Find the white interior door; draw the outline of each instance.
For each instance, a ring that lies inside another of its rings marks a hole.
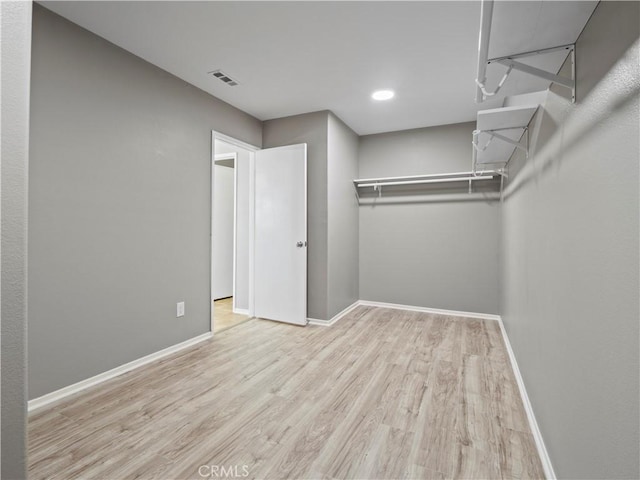
[[[266,149],[256,152],[255,161],[254,297],[254,315],[257,317],[306,326],[307,296],[307,192],[306,143],[288,146]]]

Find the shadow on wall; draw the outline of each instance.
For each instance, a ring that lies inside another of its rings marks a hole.
[[[637,69],[626,69],[622,75],[607,75],[590,92],[597,92],[599,88],[607,88],[612,94],[606,103],[598,103],[590,102],[591,94],[579,105],[574,105],[565,97],[549,90],[547,100],[536,115],[529,126],[529,130],[535,133],[531,143],[528,160],[532,166],[525,168],[526,160],[514,157],[516,165],[508,164],[511,170],[516,166],[516,172],[505,191],[505,200],[531,182],[548,173],[553,166],[559,167],[563,158],[582,140],[597,130],[602,122],[624,109],[640,95],[640,80]],[[634,56],[640,47],[640,41],[637,41],[626,53],[621,60],[629,56]],[[547,105],[561,105],[561,109],[554,114],[547,109]]]

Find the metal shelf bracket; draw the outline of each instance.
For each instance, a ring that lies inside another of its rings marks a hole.
[[[487,64],[494,63],[498,63],[509,68],[494,93],[495,95],[513,69],[544,79],[556,84],[570,89],[572,93],[572,102],[575,103],[575,44],[561,46],[530,52],[487,60]],[[522,63],[516,60],[518,58],[525,58],[535,55],[554,52],[561,50],[570,50],[571,74],[571,78],[569,78],[535,67]]]
[[[489,43],[491,34],[494,0],[482,0],[481,8],[480,29],[478,52],[478,65],[476,79],[476,102],[480,103],[499,92],[514,69],[527,74],[535,76],[570,89],[572,93],[572,102],[575,102],[575,44],[564,45],[509,55],[504,57],[488,59]],[[516,59],[555,52],[565,50],[570,53],[571,69],[571,78],[567,78],[545,70],[522,63]],[[498,63],[508,68],[493,91],[489,91],[486,82],[487,66],[492,63]]]
[[[507,137],[499,133],[495,130],[488,130],[483,132],[489,134],[491,138],[495,138],[504,142],[508,143],[525,152],[525,154],[528,158],[528,135],[523,135],[525,138],[525,145],[522,145],[521,141],[517,141]],[[527,133],[529,128],[525,127],[523,129],[523,133]]]
[[[477,168],[477,152],[482,152],[488,147],[494,138],[512,145],[521,150],[525,153],[525,158],[528,158],[529,154],[529,131],[528,127],[512,127],[510,128],[492,130],[474,130],[473,135],[472,144],[474,149],[472,159],[472,174],[476,176]],[[513,130],[516,129],[521,129],[523,132],[519,140],[514,140],[503,135],[497,132],[505,130]],[[486,144],[481,148],[478,144],[478,138],[481,133],[488,134],[490,137]],[[503,162],[499,163],[505,165],[508,163],[508,159]],[[500,174],[504,177],[504,170],[502,170]],[[523,136],[525,141],[524,146],[522,143]]]

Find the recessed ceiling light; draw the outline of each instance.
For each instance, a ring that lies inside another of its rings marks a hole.
[[[384,100],[388,100],[394,97],[395,93],[391,90],[380,90],[376,91],[371,95],[374,100],[382,101]]]

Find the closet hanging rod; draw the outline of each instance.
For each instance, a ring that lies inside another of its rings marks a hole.
[[[388,182],[357,183],[357,187],[382,187],[386,186],[409,185],[454,182],[465,182],[483,180],[490,180],[495,177],[491,175],[483,175],[473,176],[471,175],[466,177],[450,178],[429,179],[417,180],[394,181]]]
[[[359,185],[363,183],[374,183],[378,184],[388,182],[397,181],[439,178],[443,178],[449,180],[466,180],[468,176],[473,176],[475,172],[469,171],[463,172],[447,173],[435,174],[431,174],[407,176],[388,177],[370,178],[352,180],[355,184]],[[484,175],[490,175],[494,176],[504,174],[500,171],[496,170],[488,170],[481,172]],[[464,177],[466,178],[458,178],[460,177]]]

